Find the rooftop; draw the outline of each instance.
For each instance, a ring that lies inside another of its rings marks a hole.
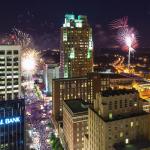
[[[64,101],[64,102],[72,112],[73,113],[79,113],[88,112],[88,109],[89,103],[82,101],[84,100],[79,99],[75,99],[73,100],[68,100]]]
[[[119,74],[109,74],[109,77],[112,79],[117,79],[124,78],[131,79],[129,77]]]
[[[150,114],[146,112],[141,110],[141,111],[136,112],[132,113],[125,113],[117,115],[113,115],[112,118],[105,117],[105,118],[101,116],[98,112],[91,107],[90,108],[91,110],[105,122],[111,122],[115,121],[120,120],[131,118],[137,117],[135,118],[143,116],[150,115]]]
[[[71,78],[64,78],[52,79],[55,81],[71,81],[82,80],[86,80],[88,78],[86,77],[73,77]]]
[[[133,89],[120,89],[114,90],[110,89],[108,90],[102,91],[101,94],[103,97],[113,96],[117,95],[121,95],[130,94],[137,93],[137,90]]]
[[[138,140],[136,141],[129,143],[131,144],[127,144],[119,143],[114,145],[115,149],[118,150],[142,150],[148,148],[150,148],[150,141],[146,140]]]
[[[130,114],[132,113],[128,113],[117,115],[112,117],[112,119],[107,119],[109,118],[105,119],[107,118],[103,119],[105,118],[102,119],[105,120],[107,122],[112,122],[113,121],[125,119],[135,117],[139,117],[145,115],[149,115],[147,112],[143,111],[134,113]]]

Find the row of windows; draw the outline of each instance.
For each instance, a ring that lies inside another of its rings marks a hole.
[[[114,104],[111,100],[109,103],[108,109],[111,110],[113,109],[114,106],[114,110],[115,109],[126,107],[130,107],[134,105],[136,101],[132,100],[130,100],[124,99],[126,100],[114,101]],[[124,101],[124,105],[123,103]]]
[[[12,54],[18,54],[18,50],[9,50],[11,51],[7,50],[9,51],[1,50],[0,53],[0,55],[5,55],[5,51],[7,55],[8,53],[9,55]]]

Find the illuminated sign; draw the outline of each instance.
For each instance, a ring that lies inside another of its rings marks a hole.
[[[3,125],[16,123],[20,122],[20,117],[12,117],[14,118],[10,118],[0,119],[0,125]]]

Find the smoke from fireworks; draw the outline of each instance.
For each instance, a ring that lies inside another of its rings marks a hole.
[[[20,45],[24,48],[28,47],[31,42],[31,36],[28,34],[16,28],[13,28],[12,30],[16,37],[15,43]]]
[[[24,71],[31,72],[32,73],[36,71],[40,58],[40,54],[37,50],[29,48],[25,49],[24,48],[24,52],[23,50],[21,58],[22,62],[22,70]]]

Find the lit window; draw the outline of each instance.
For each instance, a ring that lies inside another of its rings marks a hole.
[[[123,132],[120,132],[120,137],[123,137]]]
[[[125,140],[125,144],[128,144],[129,143],[129,139],[127,137]]]
[[[133,127],[133,122],[130,123],[131,127]]]
[[[137,105],[137,103],[134,103],[135,108]]]
[[[109,113],[109,119],[112,119],[113,118],[112,113]]]

